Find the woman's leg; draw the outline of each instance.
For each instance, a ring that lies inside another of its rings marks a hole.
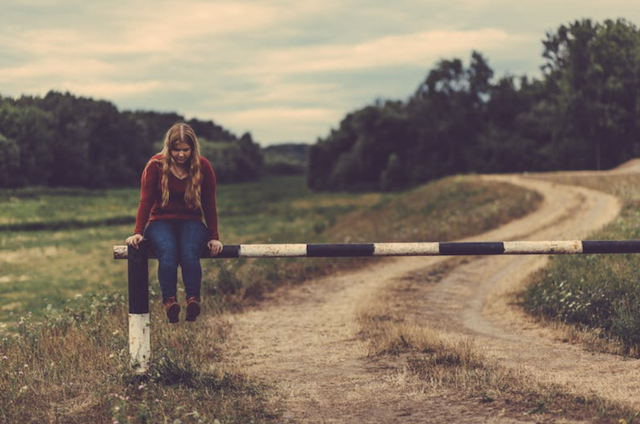
[[[176,296],[177,290],[178,246],[178,241],[177,232],[175,228],[175,222],[171,221],[151,221],[145,230],[144,235],[150,242],[151,248],[158,258],[158,278],[163,297],[163,301],[172,296]]]
[[[182,271],[182,275],[187,299],[191,296],[199,297],[202,277],[202,270],[200,262],[201,255],[208,242],[208,234],[207,229],[203,222],[194,220],[185,220],[180,223],[180,229],[178,239],[179,260]]]

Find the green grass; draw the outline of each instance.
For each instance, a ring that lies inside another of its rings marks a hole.
[[[28,224],[50,229],[29,231],[0,230],[0,322],[10,322],[29,310],[37,320],[45,316],[48,306],[60,308],[71,302],[79,295],[85,296],[106,291],[124,293],[126,286],[126,261],[113,261],[112,246],[124,243],[124,239],[133,232],[139,194],[139,189],[123,189],[102,191],[28,189],[1,193],[0,198],[0,212],[5,222],[17,226]],[[220,232],[224,242],[231,244],[281,242],[300,242],[317,237],[318,230],[348,211],[371,205],[381,199],[379,194],[315,194],[306,189],[304,177],[281,177],[254,183],[222,186],[218,189]],[[203,261],[205,268],[214,274],[208,278],[214,279],[219,267],[212,261]],[[113,225],[109,220],[114,216],[124,216],[130,224]],[[68,225],[71,220],[93,223],[89,226]]]
[[[0,230],[59,229],[73,228],[80,226],[87,227],[101,225],[105,223],[122,223],[131,222],[133,212],[139,199],[138,191],[130,189],[106,190],[29,188],[31,189],[0,191]],[[82,199],[79,205],[78,199]]]
[[[522,297],[523,305],[532,315],[594,330],[603,342],[621,343],[620,353],[638,356],[640,349],[640,257],[636,254],[601,254],[576,257],[569,256],[553,257],[549,266],[537,273]],[[599,177],[582,178],[576,177],[558,177],[553,180],[596,189],[619,196],[623,201],[623,208],[620,216],[602,230],[592,234],[587,238],[609,240],[640,239],[640,177],[633,175],[610,175]],[[609,346],[605,343],[596,346]]]
[[[155,272],[151,270],[151,302],[152,362],[149,374],[141,377],[130,372],[127,344],[126,262],[112,260],[112,245],[122,243],[132,230],[138,194],[137,190],[111,190],[87,193],[34,189],[0,194],[0,207],[10,223],[39,223],[49,230],[0,231],[0,405],[0,422],[131,423],[180,422],[184,423],[247,422],[264,423],[279,422],[281,411],[269,401],[275,388],[247,377],[231,363],[215,370],[207,364],[222,362],[220,357],[229,328],[227,322],[217,319],[216,310],[246,307],[280,284],[292,284],[339,269],[362,266],[370,259],[327,260],[323,259],[204,260],[205,276],[203,283],[205,317],[194,324],[166,325],[160,304]],[[312,242],[449,240],[482,232],[523,214],[537,205],[540,197],[510,185],[478,182],[471,178],[448,178],[407,192],[393,194],[313,193],[306,189],[303,177],[280,177],[254,183],[219,187],[220,231],[225,243]],[[70,219],[92,220],[93,225],[83,228],[63,227],[59,224]],[[131,224],[114,225],[109,219],[112,214],[131,218]],[[15,203],[21,203],[29,213],[23,216]],[[113,203],[117,206],[105,212],[100,206]]]
[[[486,185],[459,178],[443,180],[400,194],[315,193],[308,190],[303,177],[278,177],[255,183],[221,186],[218,191],[220,230],[222,241],[229,244],[252,243],[278,243],[418,241],[444,240],[464,236],[470,226],[482,231],[523,213],[537,200],[532,194],[519,191],[507,185]],[[60,308],[81,296],[113,291],[124,294],[126,286],[126,262],[112,260],[112,245],[122,244],[133,229],[139,193],[136,188],[100,191],[27,189],[3,194],[0,198],[0,210],[4,211],[4,218],[13,225],[35,224],[52,229],[29,231],[1,231],[0,250],[0,322],[10,322],[29,310],[37,320],[46,315],[47,307]],[[226,304],[237,306],[247,298],[258,298],[284,281],[302,281],[310,277],[363,263],[362,259],[281,259],[238,261],[203,260],[206,275],[204,291],[210,295],[226,296]],[[93,223],[92,227],[60,228],[70,219],[69,210],[74,211],[74,220]],[[217,277],[222,272],[240,281],[236,290]],[[115,216],[128,216],[130,224],[111,225],[109,218]],[[465,214],[469,203],[477,205],[477,213]],[[29,213],[22,215],[16,205],[21,204]],[[152,281],[153,295],[158,285]],[[503,199],[511,199],[507,208]]]

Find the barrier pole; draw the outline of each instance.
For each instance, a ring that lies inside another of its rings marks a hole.
[[[138,250],[128,245],[127,253],[128,269],[129,315],[129,349],[132,367],[136,373],[143,374],[147,372],[149,365],[151,352],[150,343],[149,287],[148,264],[148,250],[145,243],[141,243]]]
[[[445,256],[468,255],[509,255],[568,254],[601,254],[640,253],[640,240],[572,240],[538,241],[460,242],[412,242],[333,244],[260,244],[224,245],[223,250],[216,258],[275,258],[298,257],[369,257],[392,256]],[[113,246],[114,259],[127,259],[128,251],[126,246]],[[209,252],[207,248],[201,253],[201,258],[210,258]],[[148,257],[154,258],[151,252]]]
[[[527,255],[550,254],[601,254],[640,253],[640,240],[559,240],[553,241],[458,242],[392,243],[324,244],[263,244],[225,245],[217,258],[267,258],[290,257],[370,257],[393,256],[445,256],[468,255]],[[154,257],[144,241],[137,250],[128,246],[118,245],[113,247],[114,259],[128,259],[129,311],[129,339],[131,363],[137,373],[147,373],[151,356],[150,341],[149,291],[148,259]],[[210,258],[209,252],[207,248],[201,253],[201,258]]]

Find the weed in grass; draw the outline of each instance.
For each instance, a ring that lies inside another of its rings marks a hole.
[[[216,287],[218,292],[224,294],[229,294],[233,295],[239,292],[244,287],[243,281],[238,277],[237,272],[238,268],[242,266],[244,261],[240,260],[229,263],[221,261],[215,263],[218,271],[216,281],[217,279],[217,285]]]

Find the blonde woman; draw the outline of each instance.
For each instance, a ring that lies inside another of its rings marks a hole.
[[[185,123],[176,123],[166,133],[163,150],[151,158],[144,169],[141,180],[141,196],[134,234],[126,239],[127,244],[137,248],[143,239],[148,240],[151,248],[158,258],[158,277],[162,293],[165,312],[170,323],[178,323],[181,308],[177,300],[177,287],[178,265],[180,265],[186,296],[186,321],[195,321],[200,312],[200,293],[202,274],[200,259],[202,251],[207,247],[213,257],[222,251],[222,244],[219,240],[216,203],[216,177],[210,162],[199,154],[199,144],[193,129]]]

